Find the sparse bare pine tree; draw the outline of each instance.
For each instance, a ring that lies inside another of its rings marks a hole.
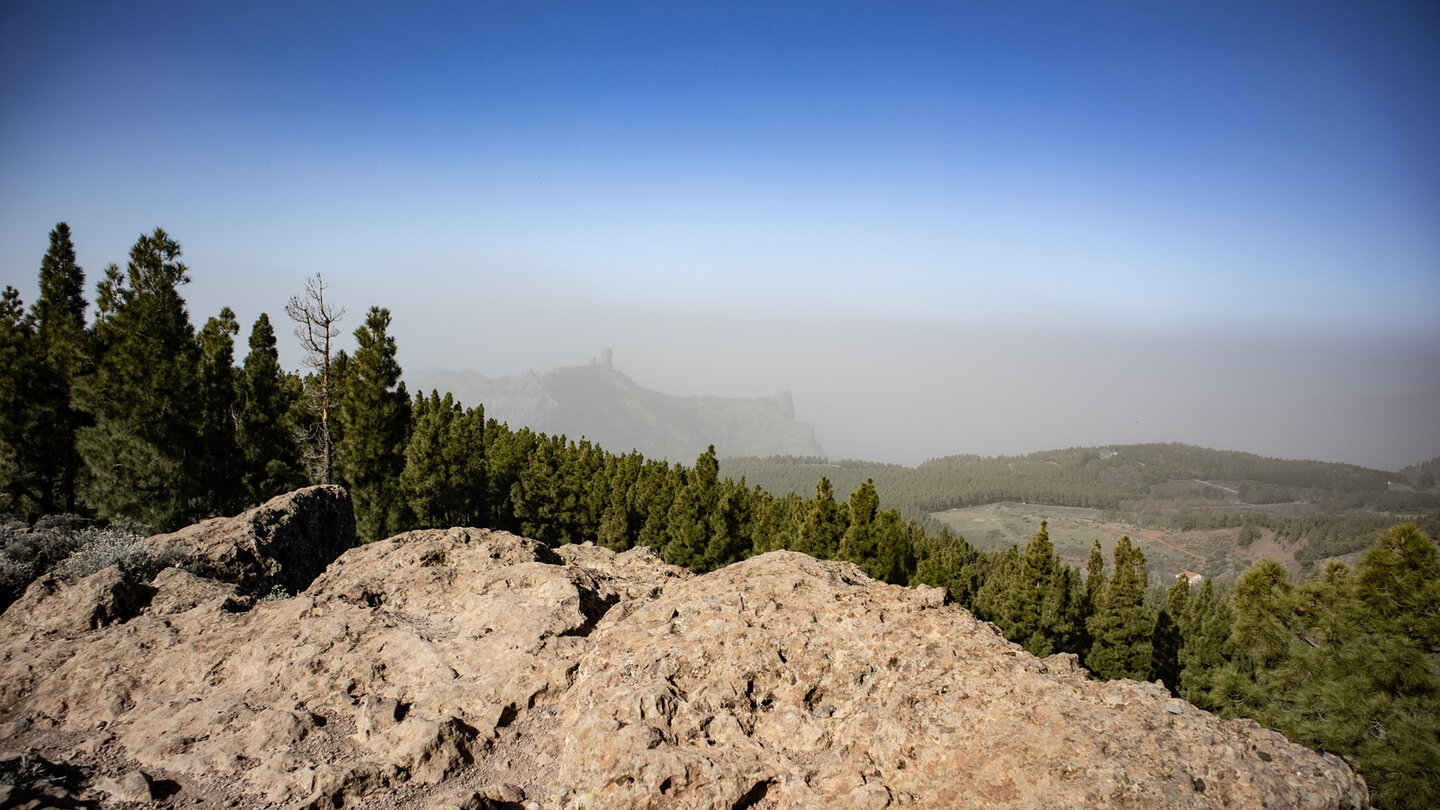
[[[335,309],[325,301],[326,285],[318,272],[313,278],[307,280],[304,294],[292,297],[286,307],[286,314],[297,324],[295,332],[305,352],[304,364],[318,373],[318,385],[306,387],[311,407],[319,418],[318,425],[301,438],[307,470],[313,478],[324,484],[332,483],[334,463],[334,451],[329,419],[332,405],[332,340],[340,334],[339,321],[346,315],[343,308]]]

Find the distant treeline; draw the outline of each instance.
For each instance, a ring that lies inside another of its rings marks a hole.
[[[1230,592],[1176,582],[1159,608],[1147,607],[1148,575],[1141,550],[1122,537],[1108,566],[1097,543],[1084,573],[1058,560],[1044,525],[1026,547],[991,555],[882,504],[881,492],[918,511],[1011,499],[1110,508],[1171,479],[1241,481],[1353,494],[1384,491],[1383,474],[1344,465],[1291,462],[1170,445],[1061,451],[1015,459],[945,458],[917,468],[787,459],[750,460],[749,474],[723,475],[713,447],[689,466],[608,452],[589,442],[513,428],[436,392],[411,398],[403,385],[388,310],[372,307],[355,331],[355,354],[327,352],[340,312],[313,298],[290,302],[316,348],[305,377],[280,369],[270,319],[262,314],[252,327],[244,362],[234,363],[235,316],[227,308],[194,331],[178,291],[188,278],[177,243],[159,230],[138,240],[125,271],[112,264],[97,289],[95,320],[87,324],[83,273],[75,263],[68,229],[61,223],[41,264],[39,300],[27,312],[14,289],[5,289],[0,316],[0,510],[26,521],[65,512],[171,529],[200,518],[233,512],[306,483],[335,481],[351,491],[362,542],[414,528],[472,525],[511,530],[552,545],[590,541],[618,550],[648,544],[673,563],[704,572],[769,550],[786,549],[855,563],[877,580],[945,586],[957,601],[1036,655],[1072,652],[1099,678],[1157,679],[1204,709],[1257,719],[1307,744],[1355,756],[1382,807],[1433,807],[1440,803],[1440,664],[1440,567],[1432,541],[1410,525],[1376,536],[1370,523],[1336,543],[1374,543],[1354,570],[1334,563],[1312,581],[1294,583],[1278,563],[1257,562]]]
[[[819,471],[841,484],[872,477],[896,503],[931,512],[999,502],[1032,502],[1105,509],[1120,508],[1125,502],[1151,496],[1151,488],[1179,479],[1239,484],[1239,500],[1259,504],[1320,497],[1340,508],[1368,507],[1388,511],[1436,508],[1440,503],[1435,493],[1389,491],[1394,474],[1346,464],[1275,459],[1235,451],[1219,451],[1179,444],[1146,444],[1047,451],[1018,457],[952,456],[928,461],[916,467],[848,460],[834,462],[819,458],[770,457],[725,458],[722,463],[728,474],[742,475],[775,491],[804,491]]]
[[[1311,504],[1323,515],[1309,519],[1245,512],[1243,519],[1233,515],[1179,514],[1165,520],[1174,529],[1215,528],[1244,524],[1274,530],[1284,543],[1304,540],[1315,545],[1301,556],[1312,561],[1364,548],[1375,532],[1392,526],[1395,518],[1372,514],[1380,513],[1414,519],[1440,512],[1440,492],[1391,489],[1397,475],[1346,464],[1273,459],[1240,452],[1212,450],[1178,444],[1150,444],[1048,451],[1020,457],[951,456],[912,467],[850,460],[784,457],[722,458],[722,470],[774,492],[807,492],[818,475],[825,475],[841,492],[870,479],[885,496],[885,504],[931,528],[925,517],[933,512],[1007,502],[1093,508],[1136,521],[1147,504],[1173,502],[1181,496],[1165,487],[1173,482],[1196,481],[1188,497],[1213,505],[1223,500],[1258,506],[1295,502]]]

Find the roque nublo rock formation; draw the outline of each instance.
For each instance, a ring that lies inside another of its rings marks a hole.
[[[189,535],[198,546],[189,571],[171,567],[144,584],[111,567],[72,584],[42,577],[0,619],[0,758],[12,776],[0,806],[101,806],[102,801],[184,807],[645,808],[1260,807],[1355,808],[1367,806],[1364,782],[1339,758],[1312,752],[1248,721],[1220,721],[1148,683],[1090,681],[1069,654],[1037,660],[931,588],[910,589],[874,582],[854,566],[774,551],[701,577],[667,564],[645,547],[618,554],[589,545],[553,549],[511,534],[468,528],[415,531],[339,554],[311,583],[296,583],[311,551],[337,545],[307,532],[344,531],[344,520],[314,519],[311,508],[334,508],[336,493],[302,490],[235,518],[155,540],[170,546]],[[276,583],[304,586],[294,597],[256,599]],[[280,550],[255,540],[257,533],[309,546]]]

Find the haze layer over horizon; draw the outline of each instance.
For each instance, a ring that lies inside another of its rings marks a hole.
[[[63,2],[0,5],[0,279],[32,303],[48,230],[66,220],[92,286],[141,234],[160,225],[183,243],[193,282],[183,290],[196,326],[228,304],[243,323],[236,354],[262,310],[275,322],[285,367],[300,367],[282,307],[318,271],[355,329],[368,305],[388,306],[405,368],[471,369],[492,377],[579,363],[613,346],[616,366],[642,385],[676,395],[763,396],[787,389],[831,456],[911,463],[950,454],[1012,455],[1056,447],[1165,441],[1395,469],[1440,455],[1440,7],[1432,3],[1018,3],[440,3],[402,9],[380,3],[114,4]]]

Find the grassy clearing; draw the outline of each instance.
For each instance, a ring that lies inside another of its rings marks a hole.
[[[1265,556],[1295,567],[1292,553],[1275,543],[1267,530],[1246,548],[1239,547],[1240,529],[1184,531],[1150,528],[1115,519],[1099,510],[1029,503],[1000,503],[933,513],[935,517],[981,550],[1000,551],[1015,545],[1023,547],[1039,529],[1041,521],[1048,521],[1048,533],[1058,556],[1068,564],[1084,569],[1094,541],[1099,540],[1108,563],[1119,537],[1128,535],[1144,552],[1152,583],[1168,585],[1180,571],[1190,570],[1221,581],[1233,580],[1255,560]]]

